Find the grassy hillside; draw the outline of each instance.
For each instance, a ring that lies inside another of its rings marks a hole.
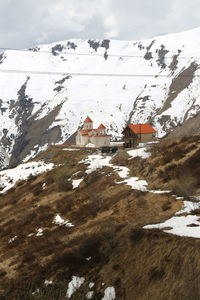
[[[124,299],[128,300],[137,299],[200,299],[199,287],[200,273],[200,239],[176,236],[157,229],[143,229],[144,225],[160,223],[170,218],[183,207],[183,199],[187,200],[190,195],[198,195],[200,185],[198,181],[199,169],[198,165],[199,157],[199,136],[180,140],[169,140],[151,147],[152,157],[144,159],[140,157],[131,158],[125,151],[121,151],[110,160],[114,166],[127,166],[130,170],[130,176],[137,176],[141,179],[145,179],[149,183],[147,191],[136,190],[122,182],[117,172],[110,166],[99,168],[90,173],[86,172],[89,166],[82,161],[92,153],[85,151],[68,151],[49,149],[36,159],[54,163],[56,167],[51,171],[35,176],[30,176],[27,181],[20,181],[5,194],[0,194],[0,299],[18,299],[22,300],[37,299],[59,300],[65,299],[69,284],[73,276],[84,277],[84,283],[73,294],[70,299],[86,299],[87,292],[94,291],[93,299],[103,299],[106,287],[114,287],[117,299]],[[84,179],[77,188],[73,188],[72,182],[81,178]],[[154,193],[149,190],[171,190],[171,193]],[[94,282],[94,287],[89,287],[90,282]],[[58,214],[63,221],[58,222]],[[175,197],[175,194],[186,198]]]

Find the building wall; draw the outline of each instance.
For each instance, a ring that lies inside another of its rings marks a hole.
[[[81,146],[83,146],[87,145],[90,141],[89,142],[89,137],[87,136],[81,136]]]
[[[133,133],[131,129],[127,127],[127,129],[126,127],[123,133],[123,138],[125,147],[130,148],[132,148],[136,146],[138,137],[137,135]]]
[[[93,123],[92,122],[86,123],[88,122],[84,123],[83,128],[83,129],[87,129],[88,130],[93,129]]]
[[[86,144],[90,143],[94,144],[97,147],[105,146],[109,146],[110,144],[110,138],[109,136],[101,137],[96,137],[94,136],[90,137],[86,136],[82,136],[82,135],[78,133],[76,137],[76,145],[83,146],[88,145]]]
[[[84,146],[88,144],[89,142],[89,137],[87,136],[82,136],[79,132],[76,137],[76,145],[80,146]]]
[[[145,134],[141,134],[141,139],[138,141],[142,142],[146,142],[153,141],[155,140],[155,136],[154,135],[156,134],[151,133],[147,133]]]
[[[129,128],[128,128],[124,130],[123,134],[123,138],[125,146],[126,147],[130,148],[134,147],[139,143],[143,143],[153,141],[156,139],[155,134],[155,133],[137,134],[137,135],[132,132]]]
[[[93,143],[96,147],[109,146],[110,144],[110,137],[108,136],[104,136],[106,137],[92,137],[90,138],[92,145]]]
[[[76,137],[76,145],[80,145],[81,141],[80,138],[80,134],[79,131]]]

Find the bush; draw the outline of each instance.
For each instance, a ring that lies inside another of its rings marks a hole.
[[[61,283],[57,285],[47,286],[39,286],[35,283],[30,282],[26,282],[26,283],[17,285],[12,293],[14,297],[13,297],[9,295],[5,295],[9,297],[4,299],[10,300],[12,299],[21,300],[62,300],[66,299],[66,294],[67,286],[65,282]]]
[[[147,203],[146,199],[143,197],[140,198],[136,200],[136,205],[141,208],[145,206]]]
[[[58,169],[54,176],[54,180],[56,183],[59,191],[62,192],[66,192],[72,189],[73,188],[72,184],[69,180],[69,179],[71,175],[69,170],[65,168],[60,168],[62,169]]]
[[[89,174],[84,177],[84,181],[87,185],[90,184],[95,183],[101,176],[102,178],[102,174],[100,172],[96,171],[93,172]]]
[[[162,206],[162,210],[165,211],[169,210],[171,207],[171,203],[168,201],[166,201]]]
[[[145,235],[144,229],[138,228],[133,228],[131,231],[130,236],[130,240],[134,243],[136,243],[143,239],[143,238]]]
[[[171,189],[178,195],[184,197],[188,197],[194,194],[196,185],[197,185],[197,179],[188,171],[186,172],[184,174],[184,172],[171,182]]]
[[[150,281],[151,280],[161,280],[165,274],[165,271],[163,267],[157,268],[159,267],[152,267],[149,271],[148,273]]]
[[[41,185],[37,185],[33,190],[33,195],[36,196],[40,195],[42,191],[42,186]]]
[[[72,189],[73,187],[71,182],[67,180],[63,180],[63,182],[61,178],[60,181],[56,184],[58,184],[58,190],[61,192],[66,192]]]
[[[118,155],[115,155],[111,161],[114,165],[123,166],[127,166],[128,162],[129,157],[130,158],[126,151],[120,151],[116,154]]]

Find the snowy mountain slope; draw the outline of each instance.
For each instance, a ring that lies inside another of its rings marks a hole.
[[[0,147],[0,169],[2,169],[8,166],[9,164],[9,158],[8,156],[2,147]]]
[[[46,45],[39,46],[28,51],[17,51],[9,50],[4,52],[0,57],[0,121],[1,143],[11,157],[11,163],[13,164],[33,156],[52,143],[63,143],[80,127],[87,114],[94,120],[95,126],[100,122],[104,122],[114,137],[119,137],[124,126],[128,122],[153,122],[158,131],[159,136],[163,136],[193,117],[198,115],[200,108],[200,92],[199,85],[200,79],[198,75],[200,46],[199,40],[200,28],[193,30],[177,34],[162,36],[152,39],[140,41],[92,40],[72,40]],[[105,74],[131,74],[138,75],[133,77],[123,76],[84,76],[70,75],[70,73]],[[63,74],[46,74],[46,72],[59,72]],[[2,70],[12,70],[12,72],[2,72]],[[38,74],[33,72],[45,72],[45,74]],[[92,55],[77,55],[81,53]],[[17,73],[18,70],[25,73]]]

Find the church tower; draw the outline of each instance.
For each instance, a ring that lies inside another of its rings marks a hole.
[[[93,129],[93,121],[88,117],[87,117],[84,122],[83,129],[85,130],[89,130]]]

